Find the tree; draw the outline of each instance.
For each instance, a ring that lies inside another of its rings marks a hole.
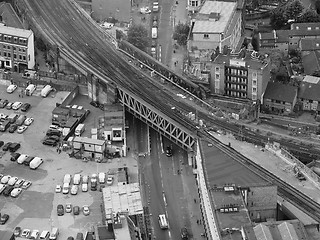
[[[255,34],[252,38],[251,42],[252,46],[255,51],[259,51],[259,35],[257,34]]]
[[[320,0],[317,0],[315,3],[315,7],[317,14],[320,14]]]
[[[178,23],[178,24],[175,28],[174,34],[173,35],[173,39],[177,41],[177,43],[181,46],[185,46],[187,43],[189,33],[190,29],[189,25],[187,23],[183,24],[184,23]]]
[[[307,9],[298,19],[297,21],[300,22],[318,22],[320,21],[320,17],[315,10],[311,9]]]
[[[288,19],[285,13],[285,9],[283,8],[275,8],[271,13],[270,18],[270,22],[271,26],[275,29],[281,29],[287,23]]]
[[[37,38],[39,37],[35,38],[36,48],[43,52],[45,52],[47,50],[47,46],[46,45],[42,39],[43,38]]]
[[[320,70],[315,70],[312,75],[312,76],[319,77],[320,77]]]
[[[144,26],[140,25],[133,25],[129,28],[128,33],[128,42],[129,42],[138,48],[144,51],[146,51],[146,49],[149,45],[148,36],[148,32],[146,28]]]
[[[275,73],[276,80],[279,82],[284,83],[282,84],[287,84],[289,81],[290,80],[286,67],[282,64],[278,70],[279,71]]]
[[[298,17],[302,12],[304,8],[302,4],[299,0],[296,0],[294,1],[288,5],[287,5],[285,10],[285,14],[288,20],[291,19],[297,20]]]

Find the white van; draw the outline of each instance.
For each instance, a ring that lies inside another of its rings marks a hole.
[[[79,174],[75,174],[73,180],[73,184],[75,185],[79,185],[81,180],[81,175]]]
[[[46,230],[42,231],[42,232],[39,239],[42,240],[48,240],[49,236],[50,236],[50,232]]]
[[[65,174],[64,179],[64,181],[62,182],[70,184],[71,180],[71,175],[69,174]]]
[[[25,160],[29,157],[27,154],[21,154],[17,160],[17,163],[22,164],[23,164]]]
[[[49,96],[48,95],[53,89],[50,85],[46,85],[41,91],[41,96],[45,98],[45,97]]]
[[[85,129],[85,124],[80,124],[76,127],[75,131],[75,135],[77,136],[81,136],[82,132],[83,133]]]
[[[30,165],[30,169],[37,169],[43,162],[42,158],[38,157],[36,157],[30,162],[29,167]]]
[[[163,215],[159,215],[158,220],[159,220],[159,224],[161,229],[167,229],[168,227],[168,225],[165,214],[161,214]]]
[[[53,228],[50,235],[49,239],[52,240],[56,240],[59,234],[59,232],[58,228]]]
[[[101,172],[99,174],[99,183],[105,183],[105,179],[106,177],[105,173]]]
[[[36,89],[36,86],[33,84],[28,84],[30,85],[26,88],[25,93],[27,96],[31,96]]]

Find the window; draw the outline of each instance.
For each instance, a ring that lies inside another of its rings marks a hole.
[[[257,92],[257,88],[255,87],[253,87],[252,90],[253,93],[256,93]]]
[[[8,41],[11,42],[11,36],[8,36]]]
[[[218,72],[220,72],[220,67],[215,67],[215,71]]]
[[[23,59],[25,62],[26,60],[26,56],[24,54]]]
[[[257,84],[257,80],[253,80],[252,83],[253,86],[256,86]]]
[[[311,27],[307,27],[307,30],[311,30]]]
[[[17,54],[14,53],[13,57],[14,55],[14,59],[16,59],[17,58]]]
[[[21,61],[22,57],[19,53],[19,61],[20,59]]]
[[[4,52],[4,57],[8,56],[7,55],[7,52]]]
[[[252,79],[256,80],[257,78],[257,74],[258,73],[254,72],[252,74]]]
[[[8,57],[11,57],[11,53],[8,53]]]
[[[197,7],[198,5],[198,1],[197,0],[195,1],[191,1],[191,6],[193,7]]]
[[[15,44],[16,43],[18,42],[18,38],[16,37],[13,38]]]
[[[4,41],[7,41],[7,35],[4,35]]]
[[[209,34],[204,34],[204,39],[209,39]]]
[[[220,74],[215,74],[215,79],[218,80],[220,79]]]

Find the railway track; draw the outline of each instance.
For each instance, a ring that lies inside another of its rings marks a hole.
[[[250,170],[254,172],[267,181],[274,185],[278,186],[278,194],[291,203],[296,207],[320,223],[320,204],[318,203],[308,196],[304,194],[280,178],[249,159],[229,146],[227,146],[215,138],[208,132],[202,130],[201,135],[206,138],[211,140],[210,142],[214,143],[216,147],[229,156]]]

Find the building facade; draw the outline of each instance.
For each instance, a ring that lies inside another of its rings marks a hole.
[[[35,65],[34,38],[34,35],[32,31],[28,30],[10,27],[5,26],[0,24],[0,68],[4,68],[13,71],[18,72],[22,72],[26,69],[33,69]]]
[[[263,55],[258,55],[258,53],[253,51],[251,52],[244,49],[239,53],[235,54],[231,53],[225,54],[219,54],[214,60],[212,64],[210,87],[212,93],[223,95],[236,98],[249,99],[255,101],[260,100],[266,88],[267,84],[270,79],[270,63],[269,59]]]

